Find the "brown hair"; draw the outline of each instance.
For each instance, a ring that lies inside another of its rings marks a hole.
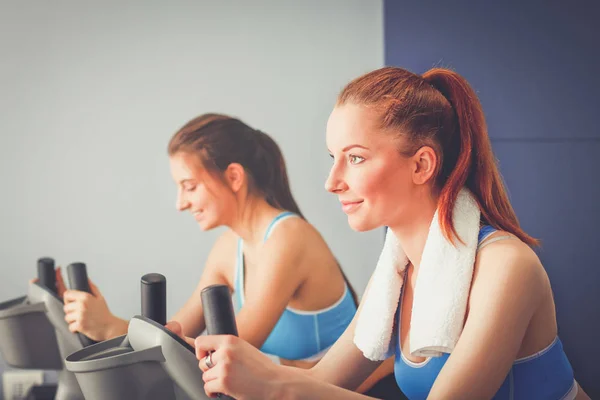
[[[438,210],[440,225],[447,239],[453,242],[453,237],[458,237],[452,223],[453,208],[459,191],[464,185],[472,192],[480,207],[483,221],[498,229],[512,233],[530,246],[536,246],[539,242],[522,230],[507,195],[492,149],[482,108],[475,92],[464,78],[455,72],[444,68],[434,68],[420,76],[398,67],[385,67],[366,74],[350,82],[339,95],[337,105],[349,103],[374,107],[381,115],[381,128],[400,134],[407,139],[408,147],[400,150],[405,156],[414,155],[421,146],[432,146],[439,158],[435,174],[435,187],[440,193]]]
[[[232,163],[238,163],[243,166],[249,176],[251,188],[264,197],[269,204],[278,209],[291,211],[304,218],[297,204],[292,195],[289,184],[285,162],[279,147],[273,139],[266,134],[247,125],[238,119],[219,114],[204,114],[190,121],[179,130],[171,139],[168,146],[168,155],[173,155],[179,152],[189,152],[198,155],[204,166],[215,171],[222,172]]]

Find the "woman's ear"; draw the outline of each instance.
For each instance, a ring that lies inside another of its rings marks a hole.
[[[423,185],[430,181],[435,173],[438,159],[435,150],[429,146],[422,146],[411,158],[413,165],[412,175],[413,183],[419,185]]]
[[[240,190],[246,180],[246,172],[244,168],[241,164],[237,163],[231,163],[224,172],[224,176],[227,183],[233,192],[236,193]]]

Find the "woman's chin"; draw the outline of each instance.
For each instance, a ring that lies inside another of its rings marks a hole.
[[[208,231],[213,229],[219,226],[220,224],[217,223],[212,221],[200,220],[201,221],[197,221],[198,225],[202,231]]]
[[[375,224],[374,224],[370,221],[366,220],[363,218],[356,218],[353,216],[349,216],[348,221],[350,228],[357,232],[364,232],[369,231],[375,229],[379,227],[379,225]]]

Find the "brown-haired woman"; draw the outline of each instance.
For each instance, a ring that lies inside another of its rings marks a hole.
[[[290,191],[285,163],[280,149],[272,138],[235,118],[217,114],[204,114],[190,121],[173,136],[168,146],[171,171],[178,188],[177,210],[190,212],[204,232],[223,225],[230,228],[218,238],[209,255],[199,284],[186,303],[167,326],[181,336],[196,337],[205,329],[200,293],[203,288],[215,284],[224,284],[232,289],[239,311],[236,318],[240,337],[267,353],[277,356],[284,365],[308,368],[314,365],[347,328],[356,312],[356,297],[331,251],[317,230],[305,220]],[[66,317],[70,329],[99,341],[126,333],[128,322],[112,315],[97,288],[92,284],[93,295],[75,291],[65,291]]]

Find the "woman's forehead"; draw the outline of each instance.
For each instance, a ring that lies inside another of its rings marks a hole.
[[[350,103],[335,107],[328,120],[326,136],[327,145],[330,151],[339,151],[349,145],[358,144],[375,149],[383,146],[398,145],[397,140],[399,136],[382,129],[380,120],[381,116],[380,112],[372,108]]]

